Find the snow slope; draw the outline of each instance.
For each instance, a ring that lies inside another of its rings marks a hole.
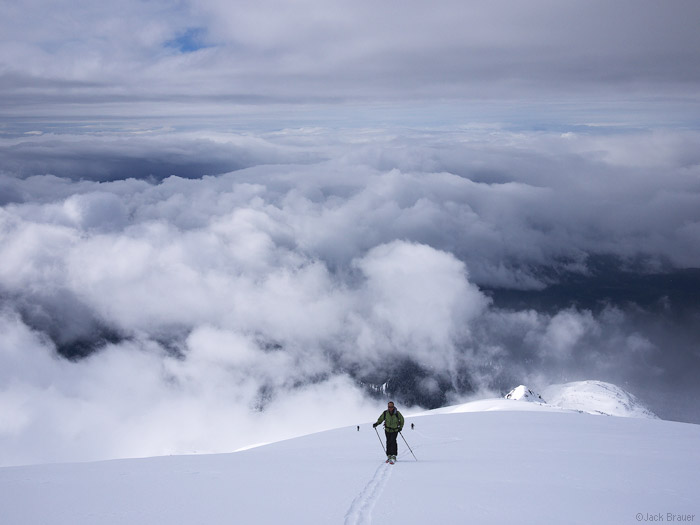
[[[541,405],[496,399],[407,418],[405,436],[419,460],[415,461],[399,438],[399,463],[386,466],[377,436],[369,424],[338,429],[231,454],[169,457],[76,464],[0,468],[0,523],[11,525],[209,524],[357,524],[378,523],[505,524],[613,524],[638,523],[659,514],[692,515],[694,521],[700,521],[697,480],[700,469],[700,426],[652,419],[601,417]]]

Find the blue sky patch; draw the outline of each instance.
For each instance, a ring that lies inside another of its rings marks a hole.
[[[201,28],[189,28],[176,38],[165,43],[165,46],[171,48],[175,49],[183,53],[188,53],[196,51],[210,46],[204,43],[205,37],[205,30]]]

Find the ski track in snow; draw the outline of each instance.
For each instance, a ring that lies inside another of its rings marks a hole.
[[[372,511],[376,502],[381,495],[389,477],[393,467],[387,464],[381,464],[377,469],[373,477],[359,494],[355,498],[351,504],[345,516],[345,525],[370,525],[372,522]]]

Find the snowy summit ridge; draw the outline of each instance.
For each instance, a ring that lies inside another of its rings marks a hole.
[[[535,393],[535,392],[524,385],[520,385],[509,392],[505,397],[507,399],[532,402],[538,402],[543,403],[545,402],[541,395]]]
[[[622,417],[629,417],[659,419],[656,415],[646,407],[632,394],[613,384],[594,380],[587,380],[562,384],[552,385],[546,388],[541,395],[524,385],[520,385],[506,394],[505,399],[539,403],[567,410],[573,410],[586,413]]]
[[[598,414],[622,417],[629,417],[658,419],[657,415],[644,406],[642,402],[632,394],[613,384],[600,381],[589,380],[549,386],[542,393],[549,404],[567,409],[576,410],[593,414]]]

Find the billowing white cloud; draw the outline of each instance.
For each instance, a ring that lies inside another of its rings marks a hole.
[[[425,245],[415,245],[397,241],[373,249],[363,258],[355,263],[367,279],[362,291],[365,318],[361,322],[361,332],[356,348],[371,361],[381,358],[409,358],[428,368],[453,371],[457,357],[456,344],[469,338],[469,323],[488,306],[487,298],[467,279],[465,266],[450,254],[437,251]],[[383,348],[388,355],[383,356],[376,351]],[[379,361],[375,366],[384,366]]]
[[[347,377],[339,375],[295,388],[288,387],[267,400],[264,387],[289,380],[290,364],[283,353],[265,353],[244,336],[205,327],[198,329],[188,338],[186,356],[181,358],[169,354],[153,342],[135,341],[106,346],[101,352],[74,364],[56,356],[50,343],[26,327],[16,315],[5,311],[0,316],[0,360],[1,366],[0,406],[3,411],[0,439],[3,445],[0,460],[2,465],[52,461],[68,461],[181,453],[228,451],[255,443],[281,439],[316,429],[320,430],[370,418],[373,413],[367,400]],[[330,402],[342,406],[342,410],[327,412]],[[265,413],[258,412],[264,405]]]

